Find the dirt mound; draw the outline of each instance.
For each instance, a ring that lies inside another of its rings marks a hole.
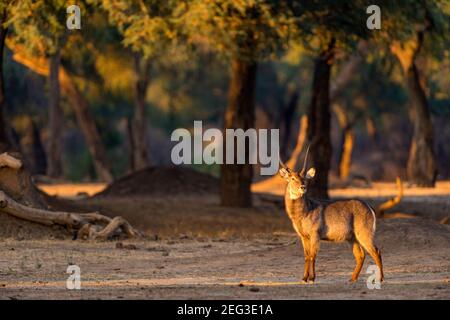
[[[219,180],[216,178],[207,174],[201,173],[186,167],[151,167],[131,173],[115,181],[111,184],[103,191],[98,194],[94,197],[134,196],[151,195],[168,195],[172,194],[181,195],[208,194],[216,194],[219,190]]]

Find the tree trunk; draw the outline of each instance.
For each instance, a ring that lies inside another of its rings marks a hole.
[[[340,152],[339,159],[339,176],[341,180],[346,180],[349,176],[350,173],[351,159],[354,143],[354,134],[353,129],[349,124],[342,130],[342,136]]]
[[[338,121],[341,130],[341,134],[340,145],[338,151],[338,170],[339,176],[341,180],[346,180],[348,177],[350,172],[351,160],[352,150],[353,152],[354,139],[353,126],[356,119],[351,119],[347,111],[339,103],[335,103],[332,105],[332,109]]]
[[[26,166],[29,172],[33,175],[45,175],[47,171],[47,163],[46,154],[40,138],[40,133],[33,120],[29,119],[29,123],[27,127],[25,135],[21,140],[21,152],[25,159]]]
[[[330,86],[330,104],[336,101],[342,93],[344,89],[350,82],[353,79],[361,64],[364,60],[368,50],[368,42],[364,40],[360,40],[358,43],[356,52],[352,54],[342,67],[339,73],[336,78]]]
[[[48,158],[47,175],[52,178],[59,178],[62,173],[62,165],[61,161],[62,145],[63,112],[60,105],[60,90],[59,77],[60,55],[59,49],[56,53],[49,58],[49,127]]]
[[[416,38],[403,44],[395,42],[391,45],[391,50],[400,62],[404,71],[410,100],[412,121],[414,129],[407,166],[407,174],[410,182],[419,186],[426,187],[434,187],[437,174],[437,169],[434,148],[434,136],[430,113],[425,91],[421,82],[416,62],[416,58],[418,55],[422,46],[426,29],[418,31]]]
[[[283,158],[286,158],[288,151],[292,128],[292,119],[295,113],[298,103],[300,99],[300,85],[297,85],[290,97],[288,102],[286,106],[283,111],[282,117],[283,117],[282,123],[284,127],[281,144],[281,148],[280,153]]]
[[[372,117],[368,116],[366,119],[366,125],[367,133],[373,143],[376,144],[378,143],[378,132],[375,123],[374,119]]]
[[[146,93],[149,80],[149,64],[148,60],[143,58],[139,55],[135,55],[135,78],[136,76],[134,87],[134,101],[135,107],[132,125],[133,141],[133,167],[132,165],[133,170],[139,170],[146,167],[148,165],[147,134],[145,102]]]
[[[287,166],[291,169],[296,171],[299,170],[298,166],[300,154],[303,149],[306,138],[308,125],[308,117],[304,114],[300,119],[299,131],[298,133],[296,145],[289,159],[286,163]]]
[[[434,149],[434,136],[428,104],[424,90],[420,82],[417,68],[414,62],[408,69],[406,73],[407,81],[411,99],[412,112],[411,113],[414,129],[407,166],[407,173],[409,181],[422,187],[434,187],[436,179],[437,173],[436,163]]]
[[[89,109],[89,103],[80,92],[72,78],[61,64],[59,78],[61,89],[65,93],[73,108],[79,125],[86,140],[87,145],[93,160],[97,175],[100,179],[106,182],[111,182],[113,178],[107,159],[106,151],[101,139],[97,126]],[[40,57],[35,57],[27,55],[19,45],[10,42],[6,44],[14,52],[13,59],[18,62],[29,68],[33,71],[44,76],[49,76],[49,64],[46,58]]]
[[[5,192],[8,196],[24,205],[45,209],[48,207],[45,200],[45,195],[39,190],[34,185],[29,171],[24,168],[21,153],[11,152],[0,154],[0,191]]]
[[[315,167],[317,174],[310,182],[308,188],[308,192],[312,197],[323,198],[328,198],[328,174],[330,169],[330,165],[332,150],[330,135],[330,75],[333,56],[334,41],[332,41],[327,49],[316,59],[314,69],[311,101],[308,112],[309,121],[308,130],[308,139],[310,143],[310,152],[311,166]]]
[[[243,61],[238,58],[234,58],[231,64],[231,76],[228,97],[228,105],[225,114],[225,129],[233,129],[240,128],[244,130],[254,127],[255,109],[255,94],[257,63]],[[251,192],[252,172],[252,165],[246,161],[246,164],[236,164],[236,142],[234,155],[235,159],[234,164],[223,164],[221,167],[221,204],[227,206],[250,207],[252,204]],[[226,136],[224,139],[224,149],[226,145]],[[248,145],[246,145],[246,154],[248,154]]]
[[[4,12],[0,12],[0,153],[8,150],[11,148],[11,144],[8,138],[5,117],[6,100],[5,93],[3,71],[3,62],[5,41],[7,32],[7,28],[3,28],[3,24],[6,19],[6,9]]]
[[[134,142],[132,125],[132,121],[130,118],[126,118],[126,138],[128,150],[128,168],[129,172],[133,172],[134,170],[134,162],[135,164],[134,157]]]
[[[356,52],[352,54],[342,67],[336,78],[330,86],[330,102],[333,106],[332,110],[335,114],[337,118],[342,131],[341,143],[338,152],[338,171],[340,179],[344,180],[348,178],[350,172],[351,160],[351,156],[353,149],[354,142],[353,123],[350,123],[347,112],[338,104],[336,102],[346,87],[354,77],[355,73],[357,73],[360,66],[364,60],[368,50],[368,42],[364,40],[360,40],[357,46]]]
[[[108,162],[104,145],[102,141],[96,124],[91,112],[90,111],[88,102],[80,92],[71,78],[64,72],[59,75],[64,75],[61,79],[61,85],[71,104],[74,109],[77,120],[86,140],[98,177],[105,182],[112,182],[113,178]]]

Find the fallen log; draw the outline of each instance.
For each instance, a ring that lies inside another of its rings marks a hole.
[[[49,226],[56,225],[60,225],[65,227],[69,230],[74,231],[77,239],[87,239],[106,240],[116,235],[123,234],[130,238],[142,237],[142,234],[131,226],[130,223],[121,217],[117,217],[111,218],[103,215],[98,212],[84,213],[78,213],[62,211],[54,211],[35,207],[29,204],[25,205],[8,195],[5,191],[0,189],[0,212],[7,214],[20,219]],[[8,168],[17,171],[22,169],[22,161],[7,153],[2,153],[0,156],[0,168]],[[25,186],[34,187],[28,184]]]
[[[77,235],[77,239],[93,239],[106,240],[117,234],[124,233],[127,237],[132,238],[140,237],[142,235],[130,225],[128,221],[119,216],[114,218],[110,218],[106,216],[102,215],[97,212],[89,213],[74,213],[70,212],[45,210],[22,205],[11,198],[4,192],[0,190],[0,211],[8,214],[17,218],[49,226],[54,225],[61,225],[66,227],[71,230],[78,230]],[[105,225],[104,228],[100,226]]]

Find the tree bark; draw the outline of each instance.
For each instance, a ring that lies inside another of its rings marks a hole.
[[[414,131],[410,147],[409,156],[407,164],[407,172],[408,180],[412,183],[422,187],[434,187],[436,182],[437,168],[434,147],[434,135],[428,103],[423,85],[421,82],[418,69],[416,63],[416,58],[422,46],[425,30],[418,31],[417,38],[410,42],[403,45],[395,43],[391,46],[391,50],[400,62],[403,68],[409,93],[411,110],[410,115],[411,115]]]
[[[63,112],[60,105],[60,89],[59,78],[60,56],[60,51],[58,51],[49,58],[49,133],[48,152],[47,154],[48,158],[47,175],[52,178],[59,178],[62,174],[62,163],[61,161],[62,145]]]
[[[133,142],[133,170],[139,170],[145,168],[148,164],[148,152],[146,116],[146,109],[145,100],[147,88],[149,81],[149,61],[136,53],[134,64],[135,70],[134,97],[135,110],[132,124]]]
[[[356,52],[352,54],[342,67],[340,71],[335,80],[330,86],[330,103],[335,102],[340,96],[344,89],[354,77],[354,76],[361,64],[364,60],[368,50],[368,42],[364,40],[360,40],[357,46]]]
[[[422,187],[435,187],[437,172],[434,148],[434,134],[428,104],[424,90],[420,82],[417,68],[414,62],[407,71],[407,80],[411,98],[411,105],[413,109],[411,113],[414,129],[407,166],[407,172],[409,181]]]
[[[342,135],[341,150],[339,158],[339,176],[341,180],[345,180],[349,177],[351,164],[351,159],[354,143],[354,135],[353,128],[349,125],[343,129]]]
[[[128,168],[129,172],[131,172],[135,171],[134,168],[134,162],[135,164],[134,158],[135,154],[134,153],[134,141],[132,125],[132,119],[127,117],[126,120],[126,138],[128,150]]]
[[[349,177],[351,162],[351,157],[353,149],[354,141],[353,125],[356,120],[351,118],[346,110],[338,103],[334,103],[332,109],[338,121],[339,125],[341,129],[341,136],[340,143],[338,151],[338,170],[339,176],[341,180],[345,180]]]
[[[3,24],[6,20],[6,9],[4,12],[0,12],[0,152],[5,152],[11,148],[11,144],[8,137],[7,132],[5,117],[6,100],[5,93],[4,81],[3,70],[3,62],[5,41],[7,32],[7,29],[3,27]]]
[[[286,163],[287,166],[291,169],[296,171],[299,169],[298,166],[298,162],[301,152],[303,149],[306,138],[308,127],[308,117],[304,114],[300,119],[299,131],[298,133],[296,145],[289,159]]]
[[[330,168],[332,149],[330,135],[330,77],[332,61],[334,54],[334,41],[331,41],[327,49],[323,51],[315,61],[311,101],[308,111],[309,122],[308,129],[308,138],[310,145],[310,156],[311,162],[310,166],[315,167],[316,171],[316,176],[309,182],[308,191],[312,197],[323,198],[328,198],[328,175]]]
[[[26,166],[29,172],[33,175],[45,175],[47,171],[47,163],[46,154],[43,146],[41,140],[39,131],[35,124],[33,120],[29,119],[29,123],[27,126],[26,132],[24,136],[20,142],[22,147],[21,152],[25,159]]]
[[[60,85],[62,90],[69,100],[74,110],[78,123],[85,138],[89,150],[93,160],[97,175],[100,179],[106,182],[111,182],[113,178],[107,159],[106,151],[101,139],[97,126],[89,109],[89,103],[80,92],[72,78],[61,64],[59,76]],[[13,58],[16,62],[20,63],[29,68],[33,71],[44,76],[49,76],[49,64],[46,58],[28,56],[19,45],[10,42],[6,44],[14,53]]]
[[[372,117],[368,116],[366,119],[366,125],[367,133],[371,140],[376,144],[378,140],[378,134],[377,127],[376,127],[374,119]]]
[[[288,151],[289,147],[289,143],[292,131],[292,120],[296,110],[301,93],[300,89],[300,85],[298,84],[292,93],[289,99],[287,104],[284,109],[282,115],[282,123],[284,128],[282,137],[280,154],[284,158],[286,158]]]
[[[256,81],[257,63],[240,60],[239,58],[233,58],[231,65],[231,76],[228,97],[228,105],[225,114],[225,129],[233,129],[240,128],[244,130],[254,127],[255,111],[255,91]],[[225,164],[221,165],[221,204],[225,206],[250,207],[252,204],[251,190],[252,174],[252,165],[246,161],[246,164],[236,164],[236,142],[234,155],[235,159],[234,164]],[[226,135],[224,138],[224,149],[226,145]],[[249,150],[247,144],[246,151]]]
[[[96,172],[100,179],[106,182],[112,182],[113,178],[108,162],[105,148],[100,136],[96,123],[89,109],[89,103],[79,91],[76,85],[66,72],[64,72],[59,76],[64,75],[61,78],[61,85],[69,100],[74,109],[77,121],[83,133],[95,166]]]

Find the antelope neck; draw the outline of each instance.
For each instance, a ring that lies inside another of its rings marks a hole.
[[[291,197],[290,190],[290,186],[288,183],[287,189],[285,193],[285,202],[287,210],[290,216],[298,216],[303,215],[307,212],[306,194],[301,195],[297,198],[293,199]]]

